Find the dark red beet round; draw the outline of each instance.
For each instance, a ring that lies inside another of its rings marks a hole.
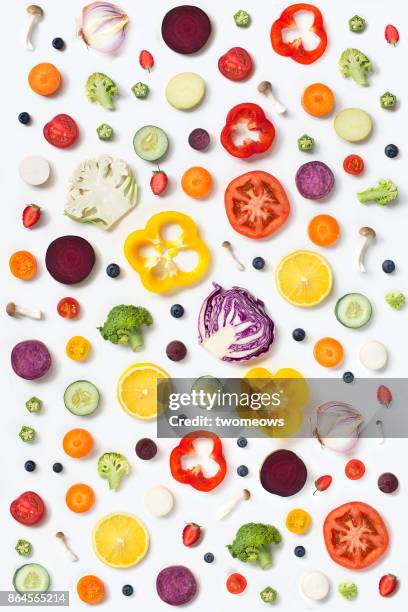
[[[149,460],[153,458],[157,453],[157,446],[155,442],[151,439],[147,438],[143,438],[138,441],[135,447],[136,454],[140,459],[145,460]]]
[[[163,39],[169,48],[178,53],[185,54],[192,54],[200,50],[206,44],[211,32],[211,23],[207,15],[203,10],[196,6],[184,5],[173,8],[167,12],[163,20],[161,29]]]
[[[95,263],[95,253],[93,247],[84,238],[77,236],[61,236],[52,242],[47,249],[45,260],[47,270],[54,279],[61,283],[69,285],[78,283],[85,279],[90,273]]]
[[[166,348],[166,354],[169,359],[173,361],[180,361],[185,358],[187,353],[187,349],[183,342],[175,340],[169,343]]]
[[[294,495],[302,489],[307,479],[307,469],[302,459],[292,451],[282,449],[274,452],[267,456],[263,463],[260,473],[260,480],[264,489],[271,493],[285,497]]]
[[[182,566],[169,566],[161,571],[158,575],[156,581],[156,587],[159,597],[168,604],[176,606],[186,604],[192,600],[196,594],[197,590],[197,583],[195,578],[191,571],[186,567]]]
[[[34,380],[42,377],[47,373],[51,366],[52,360],[48,349],[43,342],[36,340],[27,340],[21,342],[14,346],[11,355],[11,364],[14,371],[18,376],[27,380]]]
[[[200,151],[207,149],[210,143],[210,135],[205,129],[201,128],[195,128],[190,134],[188,140],[190,146],[194,149]]]

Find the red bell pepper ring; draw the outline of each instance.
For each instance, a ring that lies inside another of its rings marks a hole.
[[[290,57],[297,62],[303,64],[311,64],[321,57],[326,49],[327,45],[327,35],[324,28],[322,14],[318,8],[313,5],[304,3],[299,3],[287,7],[273,24],[271,30],[271,40],[274,51],[281,55]],[[320,41],[316,48],[311,50],[306,50],[303,44],[302,38],[298,38],[290,42],[284,42],[282,34],[283,30],[296,28],[296,22],[293,16],[300,11],[306,11],[312,13],[314,17],[310,30],[319,37]]]
[[[262,108],[256,104],[252,103],[242,103],[233,107],[226,116],[226,123],[221,133],[221,142],[225,149],[232,155],[239,158],[247,158],[255,154],[263,153],[269,149],[273,142],[275,137],[275,129],[273,124],[266,117]],[[245,138],[241,144],[235,144],[234,139],[234,135],[240,124],[244,124],[250,132],[257,132],[258,139]]]
[[[227,467],[225,459],[223,455],[221,439],[215,434],[209,431],[198,431],[187,434],[173,450],[170,456],[170,468],[173,478],[177,481],[184,484],[189,484],[198,491],[209,492],[218,486],[223,480],[226,474]],[[216,474],[210,477],[205,477],[203,473],[201,465],[197,465],[190,469],[184,469],[182,465],[182,458],[188,456],[194,456],[196,453],[194,446],[194,441],[200,438],[209,438],[213,440],[213,446],[209,457],[218,464],[219,468]]]

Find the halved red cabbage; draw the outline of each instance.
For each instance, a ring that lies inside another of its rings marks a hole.
[[[263,302],[255,297],[245,289],[240,287],[233,287],[229,289],[223,289],[218,283],[213,283],[214,289],[202,304],[198,319],[199,342],[204,348],[223,361],[237,362],[250,360],[268,351],[274,340],[274,323],[266,313]]]

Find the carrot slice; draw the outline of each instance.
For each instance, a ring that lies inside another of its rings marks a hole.
[[[93,447],[93,437],[86,429],[77,428],[66,433],[63,439],[63,449],[71,458],[81,458],[89,454]]]
[[[205,197],[208,195],[212,187],[212,177],[209,171],[202,167],[191,167],[183,174],[181,184],[185,193],[191,197],[197,199]]]
[[[318,246],[326,247],[331,245],[337,241],[340,231],[339,225],[336,219],[330,215],[324,214],[313,217],[308,226],[308,234],[311,241]]]
[[[92,575],[86,575],[79,580],[77,584],[77,592],[79,597],[84,603],[91,604],[98,604],[104,599],[105,595],[105,589],[103,581],[99,577]]]
[[[327,115],[332,111],[334,104],[334,95],[331,89],[327,86],[321,83],[315,83],[310,85],[304,90],[301,101],[304,110],[311,115],[317,117],[321,117]]]
[[[59,88],[61,84],[61,75],[58,69],[52,63],[40,63],[33,67],[29,73],[28,78],[29,85],[34,92],[43,96],[53,95]]]
[[[95,502],[95,495],[93,489],[89,486],[83,483],[79,483],[71,486],[68,490],[66,494],[66,504],[70,510],[76,513],[82,513],[86,512],[91,509]]]
[[[17,278],[24,280],[28,280],[32,279],[35,275],[37,271],[37,263],[35,258],[29,251],[21,250],[23,251],[18,251],[12,254],[9,261],[9,267],[12,274]]]
[[[344,350],[342,345],[335,339],[328,336],[317,341],[313,349],[314,356],[317,362],[324,367],[330,368],[339,365],[343,361],[344,355]]]

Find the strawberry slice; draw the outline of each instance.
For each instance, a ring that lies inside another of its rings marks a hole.
[[[168,178],[165,172],[160,170],[156,171],[153,171],[153,175],[150,182],[150,186],[152,191],[154,195],[160,195],[166,190],[168,183]]]
[[[396,576],[392,574],[388,574],[381,577],[379,584],[379,592],[382,597],[387,597],[394,593],[396,589],[398,584],[398,580]]]
[[[23,213],[22,218],[24,227],[29,228],[33,227],[39,220],[41,215],[41,211],[40,207],[34,204],[30,204],[25,207]]]
[[[183,543],[186,546],[191,546],[197,543],[200,538],[201,534],[201,528],[198,524],[194,523],[189,523],[184,527],[182,535]]]

